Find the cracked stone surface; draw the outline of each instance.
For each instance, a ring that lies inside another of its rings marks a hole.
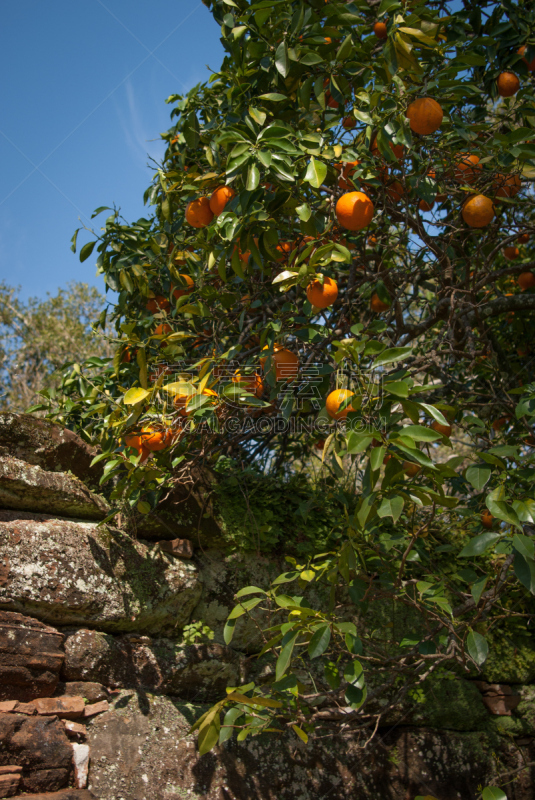
[[[105,518],[109,512],[108,504],[104,499],[90,491],[79,479],[67,473],[46,471],[40,467],[12,457],[0,456],[0,504],[3,508],[50,513],[66,517],[101,520]]]
[[[8,512],[9,521],[3,521],[4,512],[0,512],[0,564],[4,565],[0,575],[0,608],[27,614],[57,626],[87,626],[109,631],[123,631],[134,630],[153,633],[173,633],[182,628],[188,621],[201,593],[201,585],[196,566],[190,561],[183,561],[143,542],[133,540],[121,532],[87,522],[53,519],[16,519]]]

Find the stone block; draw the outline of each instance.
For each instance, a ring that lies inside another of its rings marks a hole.
[[[193,546],[191,541],[186,539],[174,539],[172,540],[162,540],[157,543],[161,550],[172,555],[177,557],[189,559],[193,557]]]
[[[14,762],[22,767],[20,792],[53,792],[65,787],[72,771],[72,748],[64,729],[63,723],[58,718],[38,715],[30,717],[19,714],[0,714],[0,766],[8,766]]]
[[[92,717],[107,711],[109,710],[109,704],[107,700],[104,700],[97,703],[86,705],[84,709],[84,718]]]
[[[71,720],[64,719],[63,721],[65,730],[68,736],[85,739],[87,732],[86,726]]]
[[[56,514],[63,517],[72,517],[90,520],[101,520],[109,514],[108,503],[101,497],[91,492],[78,478],[66,473],[46,471],[39,467],[11,457],[0,456],[0,503],[4,508],[52,514]]]
[[[42,521],[38,519],[2,522],[0,513],[0,562],[3,556],[11,563],[9,574],[0,586],[0,606],[13,611],[24,612],[58,625],[87,625],[110,631],[140,630],[154,633],[178,630],[187,623],[202,591],[196,565],[173,558],[116,530],[97,526],[93,523],[59,519]]]
[[[108,690],[100,683],[87,681],[75,681],[58,684],[56,692],[56,696],[81,696],[89,703],[96,703],[108,699]]]
[[[38,714],[49,716],[56,716],[61,719],[76,719],[84,715],[85,704],[83,697],[68,697],[41,698],[31,702],[35,707]]]
[[[63,635],[53,628],[33,618],[17,613],[0,611],[0,700],[15,700],[26,701],[53,694],[58,682],[60,669],[64,658],[63,647]],[[21,534],[14,526],[8,538],[14,548],[20,542]]]
[[[90,753],[89,745],[84,744],[72,743],[73,753],[74,779],[75,788],[82,789],[86,788],[88,776]]]
[[[21,779],[21,774],[0,774],[0,798],[12,797],[17,793]]]

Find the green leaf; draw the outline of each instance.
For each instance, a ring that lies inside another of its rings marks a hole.
[[[221,725],[220,720],[220,713],[218,707],[217,712],[209,722],[203,724],[199,730],[198,739],[198,749],[201,756],[207,753],[218,743]]]
[[[259,96],[259,100],[260,99],[266,100],[274,102],[279,102],[287,99],[286,95],[279,93],[267,93]]]
[[[292,728],[302,741],[306,744],[308,743],[308,737],[306,733],[298,726],[296,724],[292,724]]]
[[[227,620],[224,627],[223,635],[225,643],[228,645],[231,643],[234,633],[236,622],[236,618],[231,620]]]
[[[395,381],[388,383],[384,383],[384,389],[385,391],[398,397],[407,398],[409,394],[409,386],[405,381],[401,380],[402,381]]]
[[[261,602],[262,598],[252,598],[239,604],[233,608],[228,617],[228,620],[230,620],[238,618],[245,614],[246,612],[251,610],[255,607]]]
[[[392,517],[394,523],[396,523],[402,512],[404,505],[404,499],[398,495],[390,498],[384,498],[377,511],[378,516],[382,518],[389,516]]]
[[[487,507],[492,515],[497,518],[522,530],[522,525],[513,507],[504,501],[505,496],[505,490],[503,486],[499,486],[488,495],[485,502]]]
[[[508,800],[507,796],[499,787],[491,786],[485,788],[482,793],[482,800]]]
[[[482,554],[498,539],[500,538],[500,534],[491,532],[488,532],[472,538],[459,554],[459,557],[470,557]]]
[[[197,148],[200,141],[200,131],[197,116],[193,110],[188,116],[185,121],[183,129],[183,134],[187,145],[192,148]]]
[[[353,49],[352,38],[349,34],[342,42],[336,54],[336,61],[343,61],[347,60],[350,56]]]
[[[520,552],[516,552],[514,559],[514,572],[519,581],[523,584],[525,588],[533,594],[535,594],[535,563],[532,559],[524,557]]]
[[[488,578],[486,575],[484,575],[474,582],[471,588],[471,593],[475,603],[478,604],[482,594],[485,588]]]
[[[310,219],[312,212],[309,205],[304,203],[296,208],[296,212],[302,221],[306,222]]]
[[[236,594],[236,598],[240,598],[249,594],[257,593],[266,594],[264,590],[258,587],[254,586],[248,586],[239,590]]]
[[[441,434],[429,428],[419,425],[411,425],[403,428],[400,432],[401,435],[407,435],[416,441],[422,441],[431,442],[441,438]]]
[[[315,188],[320,188],[324,181],[327,174],[327,166],[323,161],[318,161],[312,156],[307,169],[304,180],[311,184]]]
[[[246,189],[249,191],[254,191],[258,187],[260,180],[260,173],[258,167],[254,164],[250,164],[247,176]]]
[[[440,411],[432,405],[420,402],[418,405],[429,415],[435,420],[441,424],[448,425],[448,421]]]
[[[255,122],[256,122],[261,126],[263,126],[267,118],[267,114],[263,111],[252,106],[249,106],[249,114]]]
[[[233,726],[235,725],[237,720],[244,714],[243,710],[239,708],[231,708],[226,712],[219,736],[219,745],[231,738],[234,732]]]
[[[470,656],[479,667],[486,661],[488,655],[489,649],[487,641],[482,635],[475,631],[470,631],[466,639],[467,650]]]
[[[295,631],[290,636],[282,648],[276,663],[276,681],[279,681],[285,673],[290,663],[295,643],[300,631]]]
[[[526,558],[531,560],[535,559],[535,541],[531,538],[522,534],[515,534],[513,537],[513,544],[514,548]]]
[[[146,399],[150,394],[150,392],[140,387],[132,388],[126,392],[124,396],[123,401],[125,405],[134,405]]]
[[[281,75],[286,78],[289,72],[290,67],[290,63],[286,41],[282,41],[278,47],[275,54],[275,64],[276,68]]]
[[[385,350],[374,362],[374,367],[383,366],[392,363],[401,359],[407,355],[412,351],[412,347],[395,347]]]
[[[321,625],[314,633],[308,645],[308,652],[311,659],[314,659],[322,655],[327,649],[329,645],[331,637],[331,630],[329,625]]]
[[[88,259],[90,255],[91,255],[96,244],[96,241],[86,243],[80,250],[79,259],[81,263]]]
[[[488,482],[490,478],[492,470],[486,466],[475,465],[468,467],[465,473],[465,477],[469,482],[477,491],[481,491]]]

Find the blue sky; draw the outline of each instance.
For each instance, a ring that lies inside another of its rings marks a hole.
[[[95,275],[94,256],[82,264],[70,250],[70,239],[81,218],[88,226],[91,212],[100,205],[119,205],[126,219],[135,219],[145,213],[141,197],[152,176],[147,166],[150,155],[158,160],[164,150],[157,137],[170,126],[170,107],[163,101],[172,93],[182,93],[209,76],[206,65],[218,70],[223,57],[219,28],[201,0],[115,0],[22,0],[4,5],[0,44],[0,67],[2,74],[0,133],[0,279],[21,287],[21,297],[42,296],[75,279],[103,288],[103,281]],[[90,238],[80,233],[79,245]]]

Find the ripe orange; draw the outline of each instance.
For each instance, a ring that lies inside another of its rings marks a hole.
[[[343,127],[347,130],[351,130],[356,127],[356,119],[352,116],[345,116],[342,122]]]
[[[157,326],[154,332],[155,335],[162,335],[167,334],[172,332],[172,329],[170,325],[166,323],[162,323]]]
[[[497,419],[492,422],[492,426],[493,430],[497,432],[501,430],[508,422],[511,418],[508,416],[504,416]]]
[[[494,518],[488,510],[485,510],[481,515],[480,520],[481,518],[481,523],[486,529],[490,530],[493,526],[493,522]]]
[[[153,298],[150,298],[146,304],[146,308],[153,314],[157,313],[159,311],[168,311],[170,308],[170,302],[166,297],[162,296],[157,296]]]
[[[237,249],[238,251],[239,259],[245,264],[247,265],[251,254],[251,250],[247,250],[243,253],[237,244],[234,247],[233,254]]]
[[[449,425],[445,425],[438,422],[439,421],[435,421],[431,424],[431,428],[442,435],[449,438],[452,432],[452,427]]]
[[[421,467],[415,463],[404,460],[403,463],[403,470],[408,477],[415,477],[421,471]]]
[[[474,195],[466,200],[462,208],[462,216],[465,223],[471,227],[479,228],[484,227],[490,223],[494,217],[494,208],[492,200],[483,195]]]
[[[277,262],[281,262],[288,258],[288,257],[295,248],[295,243],[291,242],[282,242],[276,246],[276,250],[280,252],[281,256],[277,258]]]
[[[345,228],[352,231],[361,230],[369,224],[374,214],[374,205],[367,195],[360,191],[354,191],[343,194],[339,199],[336,205],[336,213],[337,219],[340,225]]]
[[[234,197],[236,193],[232,187],[224,185],[215,189],[209,200],[209,207],[215,217],[219,216],[223,211],[227,203]]]
[[[373,32],[376,37],[383,40],[387,38],[388,34],[387,30],[387,26],[385,22],[376,22],[373,27]]]
[[[443,118],[443,113],[442,106],[432,98],[426,97],[417,99],[410,104],[407,109],[406,114],[409,120],[410,126],[413,131],[421,135],[428,135],[433,133],[440,128]]]
[[[299,369],[299,357],[285,348],[278,345],[274,345],[273,354],[271,358],[272,366],[275,365],[275,373],[276,381],[285,380],[294,380],[297,376]],[[263,369],[268,357],[264,357],[259,359]],[[270,348],[266,345],[262,350],[267,350]]]
[[[326,398],[326,409],[329,416],[333,419],[338,420],[345,419],[348,413],[353,410],[350,404],[344,408],[340,410],[340,406],[350,397],[355,396],[353,391],[345,389],[332,391]]]
[[[143,447],[147,450],[151,452],[163,450],[171,444],[173,437],[173,433],[171,429],[157,430],[149,427],[143,429]]]
[[[132,357],[135,356],[135,355],[137,351],[132,349],[129,345],[127,345],[124,350],[121,357],[121,363],[129,363],[132,361]]]
[[[520,82],[518,78],[513,72],[505,71],[498,76],[497,83],[498,94],[502,97],[507,98],[516,94],[520,87]]]
[[[334,109],[338,108],[339,104],[332,96],[331,92],[327,89],[325,92],[325,98],[326,104],[330,107]],[[323,86],[325,90],[329,84],[329,78],[325,78]]]
[[[142,438],[142,434],[130,434],[124,437],[125,446],[135,449],[139,452],[142,450],[143,445]]]
[[[477,155],[473,154],[462,153],[456,163],[454,176],[456,181],[471,184],[477,179],[478,175],[481,171],[481,166],[478,165],[480,160]]]
[[[323,287],[319,280],[315,280],[308,285],[307,292],[307,298],[310,303],[317,308],[324,309],[331,305],[336,301],[338,294],[338,287],[336,281],[326,276],[325,275]]]
[[[531,72],[535,71],[535,58],[530,62],[529,63],[525,57],[523,57],[523,61],[527,66],[528,71],[532,71]],[[523,56],[526,51],[526,46],[522,45],[517,52],[521,55]]]
[[[357,160],[352,162],[336,163],[334,166],[335,170],[340,173],[337,183],[340,188],[344,190],[353,191],[353,185],[349,181],[349,180],[355,171],[355,169],[359,162]]]
[[[389,309],[391,306],[380,299],[377,293],[374,293],[371,298],[370,303],[370,309],[375,313],[380,313],[385,311]]]
[[[525,244],[528,243],[530,238],[530,234],[528,233],[523,233],[525,234],[521,234],[517,237],[517,241],[521,244]]]
[[[521,178],[517,175],[512,175],[506,176],[502,174],[497,174],[493,181],[493,188],[495,196],[499,198],[505,197],[506,198],[512,198],[521,190]]]
[[[523,272],[518,276],[517,280],[518,284],[523,291],[535,287],[535,274],[531,272]]]
[[[207,226],[212,222],[214,215],[210,207],[210,202],[208,198],[204,196],[202,196],[188,203],[185,214],[186,221],[193,227],[198,228],[203,228]]]
[[[189,294],[193,291],[194,282],[190,276],[184,274],[180,274],[181,279],[186,282],[188,288],[174,288],[173,293],[173,298],[178,299],[183,296]]]
[[[400,182],[396,180],[391,183],[386,189],[386,194],[395,202],[399,202],[405,194],[405,190],[403,186]]]
[[[174,405],[178,412],[181,416],[185,416],[193,410],[190,409],[189,411],[187,407],[196,395],[177,395],[174,400]],[[218,397],[217,393],[210,389],[206,388],[202,391],[202,395],[213,397]]]
[[[249,375],[243,376],[237,371],[232,378],[232,383],[241,383],[249,393],[254,394],[258,399],[262,396],[264,389],[264,383],[260,375],[256,373],[253,375]]]
[[[503,249],[503,256],[508,260],[514,260],[520,257],[520,253],[519,248],[515,246],[511,245],[507,246]]]
[[[421,211],[428,212],[432,210],[435,204],[434,201],[432,203],[428,203],[424,200],[420,200],[419,204],[419,208]]]

